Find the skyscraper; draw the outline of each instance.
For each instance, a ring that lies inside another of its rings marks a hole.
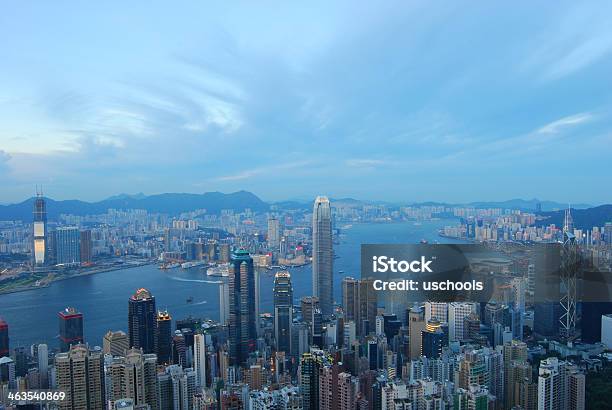
[[[39,266],[47,263],[46,251],[47,249],[47,218],[46,203],[41,193],[37,193],[37,197],[35,198],[33,210],[33,256],[34,264]]]
[[[130,298],[128,304],[128,331],[130,347],[141,348],[144,353],[154,353],[155,349],[156,319],[157,313],[155,305],[155,299],[147,289],[139,288]]]
[[[313,295],[319,297],[321,311],[324,318],[330,318],[333,312],[333,258],[332,235],[331,210],[330,202],[327,197],[320,196],[315,199],[313,212],[312,231],[312,262],[313,284]]]
[[[73,307],[68,307],[58,313],[59,323],[59,334],[60,352],[68,352],[71,345],[75,345],[83,343],[83,314]]]
[[[268,219],[268,226],[267,239],[270,250],[277,252],[279,249],[281,233],[280,232],[280,224],[278,218],[273,216]]]
[[[143,354],[140,349],[130,349],[125,352],[123,356],[115,357],[108,368],[109,379],[110,385],[107,390],[109,394],[108,400],[112,402],[124,399],[132,399],[137,406],[143,406],[143,408],[158,408],[157,387],[157,362],[155,354]]]
[[[219,301],[220,317],[220,321],[221,325],[227,325],[229,321],[230,300],[229,295],[229,283],[222,281],[219,285]]]
[[[449,335],[449,341],[462,341],[467,338],[464,329],[464,318],[472,313],[478,313],[478,305],[474,303],[464,302],[451,302],[448,307]]]
[[[49,389],[48,367],[49,361],[48,350],[48,346],[45,344],[39,344],[37,347],[38,369],[39,377],[39,388],[44,389]]]
[[[104,357],[102,352],[99,348],[90,350],[84,345],[80,344],[71,347],[69,351],[57,354],[55,357],[55,362],[57,389],[66,393],[66,398],[59,403],[59,409],[64,410],[86,409],[93,410],[103,410],[105,407],[105,400]]]
[[[206,340],[205,335],[201,334],[196,334],[194,337],[194,368],[196,375],[196,386],[201,388],[207,386],[206,379]]]
[[[231,257],[229,269],[229,297],[230,301],[229,316],[229,351],[231,364],[236,365],[241,365],[245,364],[249,354],[255,350],[256,346],[256,334],[255,281],[253,260],[245,249],[239,249]]]
[[[9,328],[7,322],[0,317],[0,358],[9,355]]]
[[[75,226],[73,227],[61,227],[56,229],[55,234],[55,243],[56,263],[59,265],[68,265],[79,264],[81,260],[80,233],[79,228]]]
[[[157,313],[156,324],[156,329],[155,352],[157,355],[157,359],[160,364],[166,364],[170,363],[172,351],[172,340],[171,317],[167,311],[160,311]]]
[[[289,272],[283,271],[275,274],[274,289],[274,328],[277,351],[282,351],[289,354],[291,350],[291,328],[293,320],[293,290],[291,282],[291,277]]]
[[[110,331],[105,334],[103,341],[103,350],[104,354],[109,354],[113,356],[123,356],[129,348],[129,341],[126,333],[122,331]]]
[[[91,234],[91,230],[84,230],[80,232],[80,262],[83,264],[89,264],[92,262],[93,252],[92,238]]]

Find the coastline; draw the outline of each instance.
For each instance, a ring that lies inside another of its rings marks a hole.
[[[41,285],[32,284],[6,289],[0,289],[0,295],[24,292],[33,290],[49,288],[53,283],[80,277],[115,271],[119,270],[128,269],[149,265],[155,264],[155,261],[142,261],[137,262],[113,266],[99,267],[95,267],[78,272],[73,274],[54,276],[50,279],[42,279],[46,281]]]

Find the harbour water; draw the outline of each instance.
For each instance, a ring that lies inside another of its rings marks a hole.
[[[84,314],[84,325],[85,341],[93,345],[101,345],[103,335],[109,330],[127,330],[128,299],[135,290],[142,287],[148,288],[155,297],[158,309],[167,309],[175,320],[190,316],[219,320],[219,278],[208,277],[200,268],[161,270],[154,264],[139,267],[79,277],[53,283],[49,287],[11,294],[0,295],[0,316],[8,322],[11,347],[28,346],[34,343],[48,343],[52,348],[57,347],[58,319],[57,312],[68,306],[74,306]],[[451,243],[456,241],[438,236],[438,228],[454,223],[449,220],[437,220],[415,224],[411,222],[355,224],[343,231],[339,242],[334,248],[337,257],[334,261],[334,297],[338,304],[341,300],[341,279],[346,276],[359,277],[360,265],[360,244],[365,243],[417,243],[423,239],[430,242]],[[312,294],[311,265],[290,269],[294,290],[295,303],[303,296]],[[274,271],[262,271],[260,275],[260,312],[271,312]]]

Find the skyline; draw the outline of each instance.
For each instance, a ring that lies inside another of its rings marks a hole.
[[[607,154],[612,146],[612,79],[612,30],[606,22],[610,3],[573,4],[568,2],[560,5],[475,5],[459,3],[436,8],[421,3],[385,5],[340,3],[312,6],[277,5],[266,9],[247,4],[223,6],[187,5],[179,9],[139,3],[115,8],[94,4],[78,6],[61,3],[11,6],[0,17],[0,32],[5,61],[0,68],[0,177],[4,182],[1,203],[14,203],[31,196],[35,184],[43,185],[49,198],[95,201],[123,192],[196,192],[249,190],[270,201],[320,195],[366,199],[462,202],[537,197],[568,203],[612,203],[609,191],[604,189],[611,174]]]

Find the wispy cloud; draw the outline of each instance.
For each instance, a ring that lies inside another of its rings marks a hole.
[[[565,117],[554,121],[539,128],[535,133],[544,134],[555,134],[560,132],[568,128],[592,121],[594,119],[594,115],[588,112],[585,112]]]
[[[214,181],[224,182],[231,181],[237,181],[250,179],[255,177],[259,177],[279,172],[293,170],[306,167],[312,165],[313,162],[308,160],[301,161],[297,161],[254,168],[243,170],[235,174],[225,175],[213,178]]]

